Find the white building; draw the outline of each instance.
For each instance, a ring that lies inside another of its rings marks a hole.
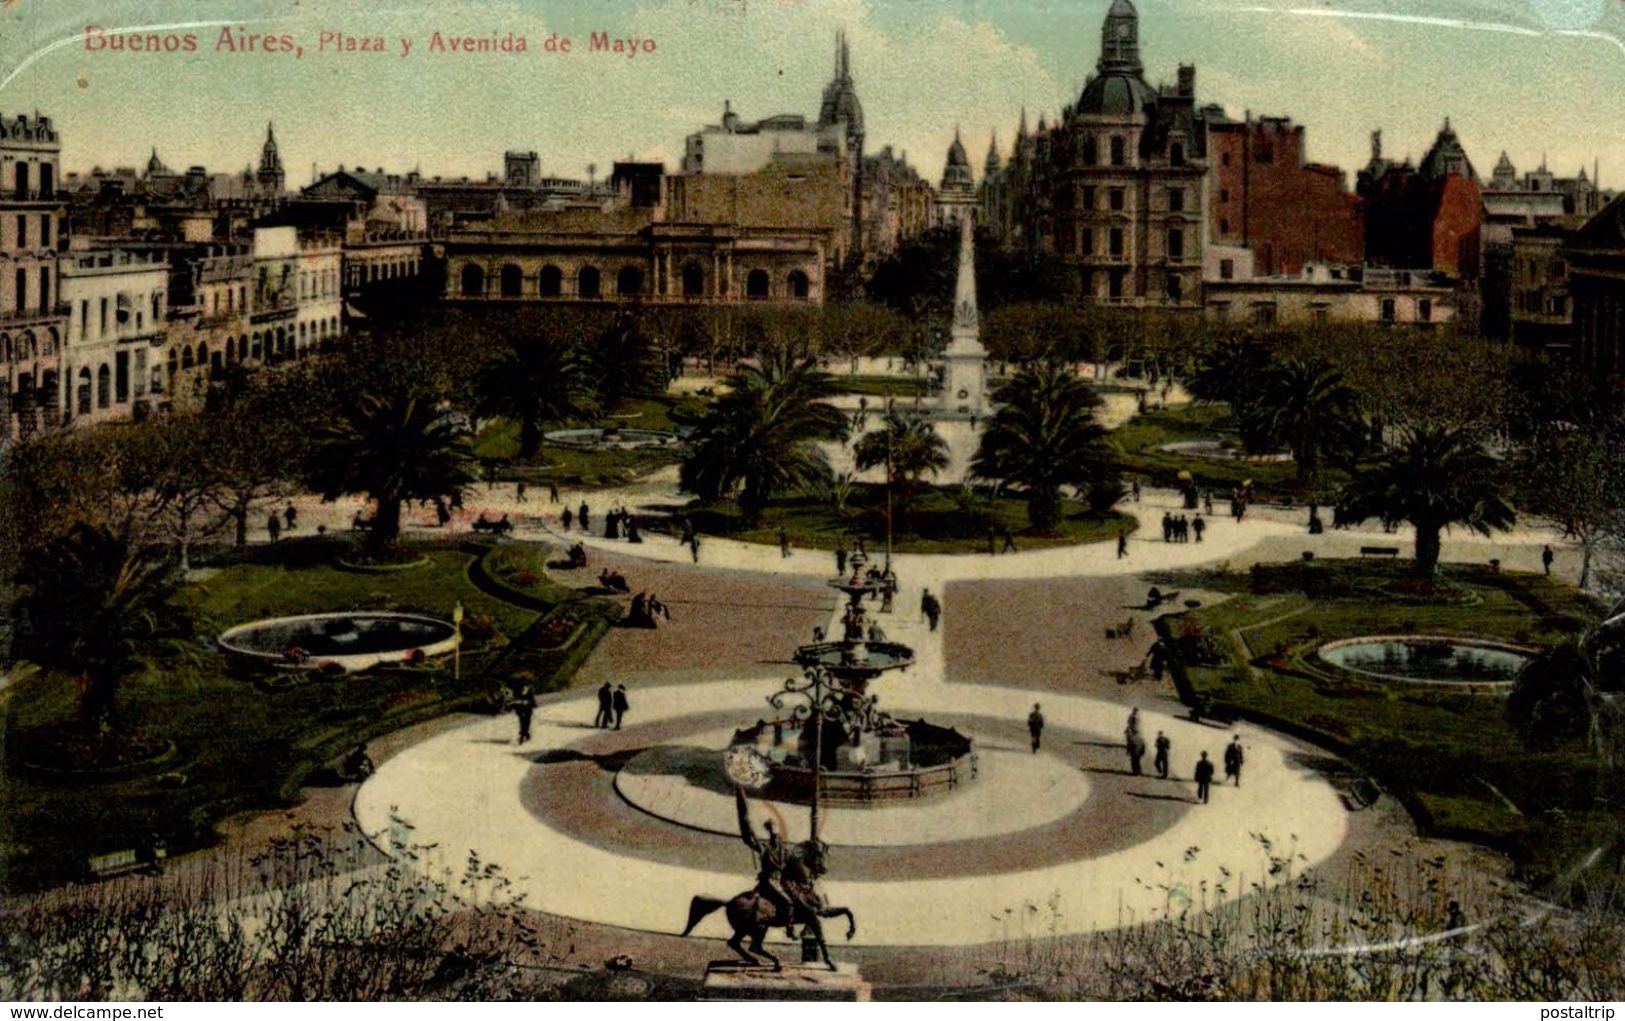
[[[294,333],[295,354],[300,357],[335,344],[340,334],[343,311],[343,249],[340,239],[335,236],[319,236],[300,240],[296,266],[298,286]]]
[[[67,255],[60,261],[61,295],[68,312],[67,334],[63,345],[60,404],[68,420],[78,424],[130,418],[143,413],[136,410],[163,401],[167,385],[163,369],[164,323],[168,269],[164,260],[126,251],[110,250]]]

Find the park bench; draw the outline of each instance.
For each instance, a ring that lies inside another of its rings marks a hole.
[[[1400,554],[1400,548],[1396,546],[1361,546],[1360,550],[1361,556],[1373,556],[1396,557]]]
[[[152,850],[149,859],[144,860],[134,848],[92,856],[88,859],[87,866],[91,878],[99,880],[138,871],[147,868],[156,868],[158,862],[163,860],[167,855],[166,848],[157,847]]]

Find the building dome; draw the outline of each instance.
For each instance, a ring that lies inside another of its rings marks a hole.
[[[942,187],[961,186],[968,187],[974,184],[974,176],[957,126],[955,137],[948,150],[942,182]]]
[[[1107,74],[1091,78],[1083,90],[1077,108],[1077,113],[1081,115],[1105,115],[1114,116],[1138,114],[1143,111],[1144,107],[1156,99],[1156,93],[1144,80],[1135,75],[1121,74]]]

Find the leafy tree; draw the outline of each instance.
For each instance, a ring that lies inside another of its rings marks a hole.
[[[475,410],[480,417],[504,417],[519,423],[519,459],[533,459],[541,444],[543,422],[567,422],[590,414],[594,410],[592,372],[587,359],[574,350],[547,339],[510,335],[501,353],[479,372]]]
[[[220,509],[232,523],[235,546],[246,546],[249,518],[255,506],[292,494],[309,451],[311,432],[308,423],[326,421],[334,414],[329,395],[318,389],[312,372],[283,372],[259,375],[240,398],[208,415],[208,435],[202,454],[214,481],[212,496]]]
[[[586,355],[592,377],[596,382],[598,400],[604,408],[611,409],[619,406],[630,397],[663,391],[667,380],[650,332],[638,316],[630,312],[621,312],[616,315],[591,343]]]
[[[826,402],[836,391],[828,375],[818,370],[814,361],[781,352],[742,368],[729,379],[729,392],[718,399],[696,429],[695,438],[679,471],[682,486],[702,499],[715,500],[737,492],[740,506],[754,518],[773,496],[812,484],[828,474],[827,460],[817,446],[818,441],[845,441],[849,429],[845,415]]]
[[[333,421],[317,430],[307,472],[311,485],[328,501],[347,494],[364,494],[377,506],[366,542],[370,552],[381,553],[393,546],[399,538],[402,505],[405,501],[451,498],[474,480],[467,434],[457,429],[434,396],[405,387],[383,392],[363,391],[342,402]]]
[[[820,353],[847,359],[850,372],[856,373],[858,358],[902,350],[907,324],[901,317],[883,306],[867,303],[828,303],[819,310],[817,326]]]
[[[892,410],[887,412],[883,429],[863,435],[856,445],[855,460],[858,469],[863,470],[886,465],[893,485],[898,514],[906,515],[917,496],[921,480],[927,475],[934,476],[948,467],[950,461],[948,444],[926,419]]]
[[[1504,498],[1499,464],[1470,433],[1446,427],[1421,426],[1408,429],[1373,464],[1358,472],[1342,494],[1342,513],[1349,520],[1359,522],[1376,516],[1386,521],[1409,521],[1415,528],[1414,568],[1418,575],[1430,578],[1436,576],[1443,529],[1458,524],[1483,535],[1512,527],[1517,515]]]
[[[25,593],[19,604],[25,622],[20,651],[35,662],[79,677],[82,688],[80,711],[83,722],[104,727],[111,725],[117,684],[135,668],[135,652],[140,639],[150,636],[159,628],[173,583],[161,549],[136,544],[106,526],[81,523],[24,559],[20,579]]]
[[[1256,432],[1286,446],[1294,456],[1298,484],[1305,487],[1313,486],[1323,458],[1351,452],[1360,446],[1362,425],[1358,395],[1345,381],[1342,373],[1324,361],[1287,357],[1276,359],[1262,372],[1257,397],[1243,413],[1252,418]]]
[[[1543,429],[1533,440],[1518,449],[1512,459],[1512,477],[1516,479],[1521,504],[1564,525],[1564,537],[1571,538],[1581,551],[1582,561],[1579,584],[1583,590],[1592,583],[1593,565],[1599,556],[1612,553],[1625,537],[1625,417],[1611,422],[1573,429]]]
[[[1100,400],[1071,370],[1054,363],[1040,363],[1021,372],[995,394],[999,409],[990,420],[971,466],[972,475],[1018,488],[1026,494],[1029,522],[1035,531],[1052,534],[1060,521],[1062,487],[1087,488],[1116,473],[1104,442],[1105,431],[1096,421],[1093,413]]]
[[[1588,694],[1592,664],[1578,641],[1569,641],[1544,651],[1521,671],[1507,699],[1506,708],[1507,719],[1527,744],[1539,747],[1551,747],[1567,740],[1583,739],[1590,735],[1591,719]]]

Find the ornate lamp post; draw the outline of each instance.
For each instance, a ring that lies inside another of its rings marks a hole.
[[[791,725],[798,730],[812,722],[813,742],[811,755],[812,791],[810,801],[810,839],[817,839],[819,831],[824,749],[823,727],[827,718],[847,732],[871,724],[875,713],[876,696],[860,693],[835,682],[830,668],[817,664],[806,667],[802,678],[787,678],[781,690],[768,697],[768,702],[778,711],[789,707]]]

